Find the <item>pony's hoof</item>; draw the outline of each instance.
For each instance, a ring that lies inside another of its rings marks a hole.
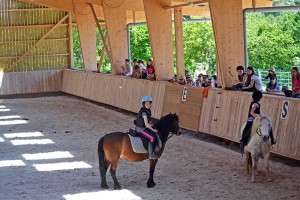
[[[255,183],[255,180],[253,179],[251,179],[251,183]]]
[[[147,186],[148,188],[152,188],[156,186],[156,183],[154,182],[147,182]]]
[[[271,178],[267,178],[266,182],[267,181],[268,182],[272,182],[272,179]]]
[[[102,184],[101,182],[101,188],[105,189],[109,189],[109,188],[107,184]]]
[[[119,185],[114,185],[114,189],[117,190],[119,190],[123,188]]]

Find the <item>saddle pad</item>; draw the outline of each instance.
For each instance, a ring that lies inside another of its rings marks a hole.
[[[131,142],[132,148],[135,153],[148,153],[148,150],[145,149],[142,142],[141,138],[137,137],[134,137],[128,134],[129,137]],[[155,148],[155,152],[157,152],[160,148],[159,149],[157,145]]]

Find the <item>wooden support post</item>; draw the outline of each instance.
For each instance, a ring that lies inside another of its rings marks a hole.
[[[105,52],[104,46],[104,44],[101,51],[101,54],[97,69],[98,73],[99,72],[101,71],[102,64],[104,57],[106,50]],[[108,38],[106,34],[105,37],[105,44],[107,44]]]
[[[237,79],[236,71],[236,67],[239,65],[245,66],[244,37],[243,16],[243,12],[242,1],[238,0],[209,0],[209,3],[212,21],[216,46],[217,58],[217,64],[220,69],[223,87],[230,87],[235,84],[235,80]]]
[[[54,26],[40,39],[30,48],[15,62],[8,68],[7,69],[6,68],[4,72],[9,72],[28,55],[31,51],[43,41],[50,33],[58,27],[58,25],[65,21],[68,16],[67,14],[66,16],[65,16]]]
[[[74,57],[73,53],[74,55],[73,50],[73,35],[72,33],[73,29],[72,20],[72,16],[70,12],[69,13],[69,17],[68,22],[69,28],[68,26],[69,30],[69,48],[70,64],[70,68],[73,68],[74,66]]]
[[[95,71],[97,70],[96,49],[96,33],[94,19],[89,4],[85,3],[79,3],[75,4],[74,2],[74,10],[76,18],[79,35],[80,43],[82,52],[84,67],[86,71]]]
[[[109,42],[110,45],[111,59],[113,74],[121,74],[122,72],[121,66],[124,65],[124,61],[128,56],[127,32],[126,9],[126,5],[125,1],[109,0],[103,0],[103,8],[106,25]]]
[[[171,5],[171,0],[144,0],[145,11],[149,33],[150,42],[156,74],[157,80],[168,80],[174,76],[174,65],[173,52],[172,29],[172,12],[166,12],[164,8]]]
[[[112,64],[111,61],[111,54],[109,50],[106,42],[106,38],[104,37],[100,23],[98,21],[96,13],[92,4],[90,4],[91,9],[95,20],[95,22],[98,28],[101,40],[102,40],[104,46],[103,47],[107,54],[110,64]]]
[[[175,34],[176,50],[176,61],[177,77],[186,75],[185,74],[184,71],[184,54],[183,35],[183,31],[182,12],[182,8],[175,8],[174,11],[175,30]]]

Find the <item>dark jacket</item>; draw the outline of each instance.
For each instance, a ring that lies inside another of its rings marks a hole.
[[[139,112],[135,120],[134,119],[134,123],[137,127],[144,128],[146,127],[144,121],[143,116],[142,118],[142,113],[146,113],[148,121],[148,123],[150,123],[151,117],[151,110],[144,107],[142,107]]]

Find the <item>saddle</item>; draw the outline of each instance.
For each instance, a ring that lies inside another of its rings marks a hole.
[[[133,151],[136,153],[148,153],[148,143],[149,141],[144,136],[133,129],[131,128],[127,134],[129,136]],[[162,147],[162,143],[159,136],[156,133],[155,136],[155,152],[159,151]]]

